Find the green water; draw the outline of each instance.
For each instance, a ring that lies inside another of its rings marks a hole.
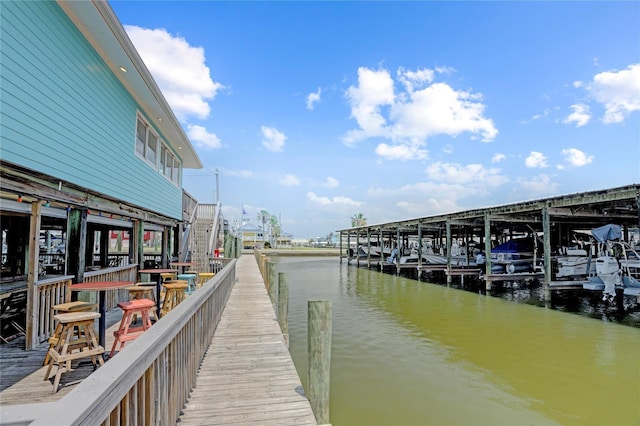
[[[291,352],[302,381],[306,387],[307,349],[307,301],[311,299],[331,299],[333,313],[330,418],[334,426],[355,425],[640,425],[640,329],[554,310],[477,294],[340,264],[336,258],[279,258],[278,271],[287,272],[290,289],[289,326]]]

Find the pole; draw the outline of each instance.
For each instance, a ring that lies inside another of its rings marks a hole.
[[[288,276],[286,272],[279,272],[278,285],[278,291],[277,316],[287,347],[289,347],[288,318],[289,293],[288,290]]]
[[[308,397],[318,425],[329,424],[329,412],[331,341],[332,328],[331,323],[331,302],[327,300],[308,300]]]

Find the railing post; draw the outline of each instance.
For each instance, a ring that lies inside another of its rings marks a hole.
[[[308,300],[308,397],[318,425],[329,424],[330,367],[331,351],[331,336],[332,332],[331,319],[331,302],[327,300]]]
[[[278,275],[278,291],[277,314],[278,321],[285,340],[286,345],[289,347],[288,322],[288,306],[289,302],[288,297],[288,276],[286,272],[280,272]]]
[[[278,278],[276,265],[275,262],[269,262],[270,267],[269,268],[269,286],[268,291],[270,299],[274,308],[274,313],[277,313],[278,293],[278,283],[277,278]]]

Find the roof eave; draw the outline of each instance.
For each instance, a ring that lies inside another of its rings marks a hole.
[[[165,138],[165,142],[171,146],[183,161],[183,168],[199,169],[204,167],[194,148],[175,115],[115,14],[107,1],[98,0],[82,1],[57,0],[58,4],[106,63],[113,73],[126,88],[150,119],[154,120],[154,126],[161,130]],[[127,72],[122,71],[122,66]]]

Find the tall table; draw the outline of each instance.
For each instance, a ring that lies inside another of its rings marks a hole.
[[[156,293],[157,315],[158,320],[160,317],[161,304],[160,303],[161,294],[162,280],[161,273],[168,273],[179,272],[175,269],[157,269],[151,268],[149,269],[140,269],[137,273],[144,274],[148,274],[153,277],[155,274],[156,278]]]
[[[99,293],[99,310],[100,314],[99,323],[99,343],[104,349],[105,345],[106,317],[106,291],[121,289],[133,285],[133,283],[129,281],[110,281],[108,282],[85,282],[73,284],[71,286],[71,291],[93,291]]]

